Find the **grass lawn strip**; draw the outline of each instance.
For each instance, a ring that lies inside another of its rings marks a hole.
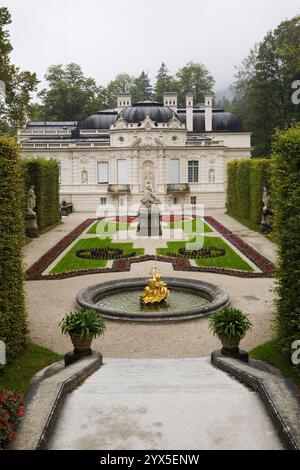
[[[33,343],[30,343],[26,349],[11,363],[7,365],[2,369],[0,369],[0,389],[7,389],[13,391],[21,391],[26,393],[31,379],[38,371],[50,364],[63,358],[64,357],[48,349]]]
[[[222,256],[215,258],[199,258],[195,260],[197,266],[204,266],[222,268],[227,268],[246,271],[253,271],[253,268],[234,251],[224,240],[219,237],[205,237],[203,247],[205,248],[210,246],[214,246],[220,248],[225,248],[226,254]],[[179,248],[183,248],[187,245],[185,241],[179,242],[173,241],[175,242],[167,242],[167,248],[157,248],[157,254],[167,256],[167,252],[172,252],[177,253]],[[189,241],[194,242],[195,238]]]
[[[297,385],[298,389],[299,399],[300,397],[300,373],[296,369],[296,367],[292,365],[288,357],[284,356],[280,351],[277,346],[275,341],[270,341],[258,346],[249,352],[251,357],[261,360],[277,368],[281,371],[284,376],[290,379]]]
[[[113,243],[110,238],[105,239],[93,238],[83,238],[78,240],[76,244],[72,246],[62,259],[57,263],[51,271],[51,274],[94,268],[102,268],[106,266],[108,260],[96,259],[83,259],[76,256],[76,251],[87,248],[102,248],[106,247],[119,248],[123,250],[125,255],[135,251],[137,256],[144,254],[144,249],[140,248],[134,248],[134,243]]]
[[[102,237],[108,238],[112,237],[115,233],[121,230],[129,230],[131,224],[127,222],[120,222],[108,221],[104,220],[102,221],[97,221],[90,227],[86,233],[89,234],[93,234],[98,235]]]
[[[201,219],[187,219],[189,220],[172,222],[168,223],[168,228],[173,229],[182,229],[184,232],[188,237],[189,238],[193,236],[197,233],[206,233],[213,232],[213,230]]]

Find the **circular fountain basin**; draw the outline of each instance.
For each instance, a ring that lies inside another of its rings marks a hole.
[[[195,280],[189,280],[178,278],[163,278],[166,283],[170,291],[170,296],[166,304],[145,306],[140,306],[140,296],[148,282],[148,278],[134,278],[132,279],[121,279],[91,286],[80,291],[76,298],[77,305],[80,307],[91,308],[97,311],[105,318],[117,320],[140,322],[152,322],[175,321],[191,320],[196,318],[208,316],[218,309],[223,307],[229,303],[229,295],[226,289],[220,287],[213,284]]]

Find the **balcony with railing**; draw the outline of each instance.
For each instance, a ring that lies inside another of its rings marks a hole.
[[[188,183],[173,183],[171,184],[167,184],[167,193],[186,193],[190,192],[190,187]]]
[[[127,194],[131,192],[130,185],[124,184],[109,184],[108,187],[108,191],[109,193],[117,195],[122,194]]]

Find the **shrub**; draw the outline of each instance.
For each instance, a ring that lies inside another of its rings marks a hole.
[[[69,334],[80,334],[80,340],[86,340],[91,334],[93,338],[100,335],[104,334],[105,330],[105,325],[104,321],[97,311],[91,309],[85,308],[81,308],[80,310],[69,313],[59,324],[61,328],[62,333],[66,335]]]
[[[0,277],[1,281],[0,298],[0,340],[5,342],[8,361],[16,357],[26,345],[26,338],[27,328],[24,301],[23,282],[22,259],[22,249],[24,238],[23,201],[24,192],[23,187],[22,169],[18,154],[18,148],[14,139],[0,135]]]
[[[3,389],[0,393],[0,448],[4,448],[7,444],[15,439],[15,433],[14,426],[16,422],[19,418],[23,416],[24,412],[24,398],[22,393],[14,393]]]
[[[251,160],[247,159],[237,161],[237,200],[238,206],[239,216],[248,218],[250,213],[250,161]]]
[[[264,159],[252,159],[250,166],[250,210],[249,219],[253,222],[257,224],[261,223],[263,204],[262,199],[263,187],[269,185],[269,178],[270,160]]]
[[[34,159],[30,160],[23,160],[24,164],[25,194],[27,195],[30,186],[33,185],[35,189],[36,201],[36,206],[35,210],[37,214],[37,218],[39,229],[42,230],[48,226],[55,224],[60,221],[59,192],[59,171],[58,164],[55,160]]]
[[[269,186],[269,176],[270,160],[266,159],[245,159],[236,161],[230,161],[227,166],[227,211],[239,217],[247,219],[256,224],[261,223],[263,205],[262,201],[263,189],[265,185]]]
[[[240,340],[245,337],[246,332],[250,329],[252,325],[248,317],[248,315],[241,311],[232,307],[226,307],[212,314],[209,320],[209,327],[212,332],[216,336],[220,338],[224,336],[231,339],[236,339]]]
[[[300,339],[300,222],[300,124],[285,131],[277,131],[273,147],[273,156],[271,160],[271,184],[274,203],[274,230],[278,243],[279,262],[277,272],[277,314],[276,321],[280,347],[283,352],[290,354],[293,341]]]

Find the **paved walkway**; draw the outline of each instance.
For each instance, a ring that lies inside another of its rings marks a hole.
[[[215,449],[283,449],[278,436],[257,394],[211,365],[208,358],[167,360],[163,359],[150,360],[106,359],[104,366],[85,381],[83,385],[68,395],[48,448],[53,449],[112,449],[125,450],[154,449],[188,449],[192,450]]]
[[[264,236],[246,227],[231,217],[224,213],[224,210],[220,209],[208,209],[206,215],[210,215],[212,216],[226,227],[236,234],[255,249],[270,260],[276,263],[276,245]]]

